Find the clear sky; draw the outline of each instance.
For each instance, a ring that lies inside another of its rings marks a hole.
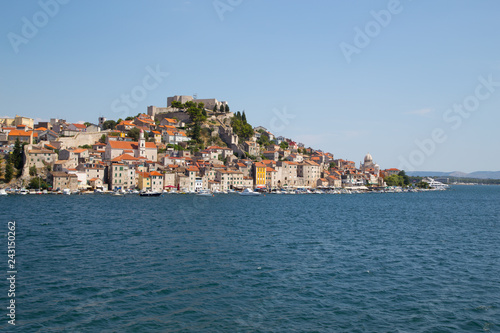
[[[500,1],[409,1],[334,1],[330,0],[304,1],[234,0],[110,1],[43,0],[39,1],[2,1],[0,5],[0,116],[22,115],[40,119],[61,118],[74,122],[83,121],[97,122],[99,116],[116,119],[146,111],[148,105],[165,106],[168,96],[197,94],[198,98],[214,98],[227,101],[232,111],[244,110],[252,126],[262,125],[278,135],[284,135],[311,147],[332,152],[336,157],[353,160],[358,164],[368,151],[382,168],[396,167],[411,170],[453,171],[500,170],[500,108]]]

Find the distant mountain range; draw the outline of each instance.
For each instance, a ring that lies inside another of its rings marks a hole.
[[[419,171],[409,171],[405,173],[409,176],[416,176],[425,177],[429,176],[444,177],[452,177],[467,178],[490,179],[500,179],[500,171],[477,171],[470,173],[466,173],[458,171],[449,172]]]

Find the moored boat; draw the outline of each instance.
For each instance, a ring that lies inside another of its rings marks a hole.
[[[140,192],[139,196],[150,197],[154,197],[161,196],[162,194],[161,192],[145,191],[144,192]]]
[[[249,188],[244,189],[242,192],[238,193],[243,196],[259,196],[260,194],[259,192],[255,192],[251,189]]]

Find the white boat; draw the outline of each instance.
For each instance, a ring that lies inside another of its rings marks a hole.
[[[242,192],[238,193],[243,196],[259,196],[260,194],[259,192],[255,192],[251,189],[249,188],[244,189]]]
[[[26,189],[21,189],[19,192],[19,194],[24,195],[29,194],[29,191]]]
[[[142,196],[147,197],[158,197],[162,195],[162,192],[159,192],[147,190],[148,191],[141,191],[139,195],[142,197]]]
[[[449,185],[443,183],[435,180],[429,177],[422,179],[422,182],[426,182],[428,183],[430,188],[436,190],[445,190],[449,188]]]
[[[208,196],[210,197],[214,195],[209,191],[207,190],[203,190],[199,192],[198,191],[197,196]]]
[[[5,189],[0,189],[0,196],[4,196],[8,195]]]
[[[70,195],[71,194],[71,190],[69,189],[63,189],[62,193],[65,195]]]

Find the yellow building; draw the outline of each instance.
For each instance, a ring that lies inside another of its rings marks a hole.
[[[149,173],[147,172],[139,172],[138,187],[141,190],[151,189],[151,177]]]
[[[266,165],[260,162],[257,162],[253,164],[253,174],[254,186],[257,187],[265,187],[266,185]]]

